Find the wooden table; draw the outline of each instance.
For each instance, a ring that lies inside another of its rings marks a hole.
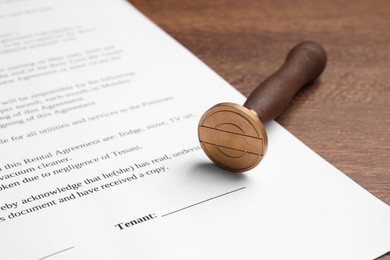
[[[282,63],[289,49],[297,43],[304,40],[312,40],[321,43],[328,52],[328,63],[325,71],[318,81],[306,88],[296,96],[292,103],[277,121],[324,158],[385,203],[390,204],[390,23],[390,2],[386,0],[323,1],[303,0],[292,1],[250,0],[163,0],[128,0],[147,16],[206,63],[232,85],[247,96],[263,80],[274,72]],[[389,253],[382,259],[390,259]]]

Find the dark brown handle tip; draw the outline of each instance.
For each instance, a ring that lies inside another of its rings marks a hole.
[[[245,103],[244,106],[256,112],[259,116],[262,122],[264,123],[277,117],[285,108],[301,87],[315,80],[323,71],[326,65],[327,57],[325,50],[321,45],[315,42],[308,41],[300,43],[290,50],[283,65],[275,73],[260,84],[252,93]]]
[[[315,42],[310,41],[306,41],[300,43],[293,48],[288,54],[285,63],[290,62],[295,63],[293,62],[298,62],[297,66],[301,66],[306,69],[306,71],[303,76],[308,78],[304,78],[306,84],[310,82],[315,80],[321,74],[325,68],[327,61],[327,56],[325,51],[323,47],[319,44]]]

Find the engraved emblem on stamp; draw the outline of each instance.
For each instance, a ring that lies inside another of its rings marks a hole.
[[[283,65],[272,75],[261,83],[251,94],[243,105],[231,103],[220,103],[207,110],[200,120],[198,127],[198,135],[200,144],[206,155],[218,166],[229,171],[242,172],[248,171],[258,165],[266,153],[268,142],[266,131],[263,124],[275,118],[282,113],[290,101],[303,86],[315,80],[322,72],[326,66],[327,56],[325,51],[322,46],[314,42],[302,42],[290,50]]]
[[[261,160],[267,149],[267,136],[263,125],[255,113],[244,107],[233,103],[221,103],[208,110],[203,116],[200,121],[198,131],[200,144],[202,148],[211,160],[220,167],[230,171],[246,171],[251,169],[257,165]]]

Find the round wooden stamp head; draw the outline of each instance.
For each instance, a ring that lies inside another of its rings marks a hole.
[[[200,120],[198,128],[198,134],[200,143],[202,148],[208,157],[218,166],[227,170],[240,172],[249,170],[255,167],[262,159],[267,149],[267,135],[264,127],[262,123],[255,112],[243,106],[232,103],[220,103],[207,110]]]

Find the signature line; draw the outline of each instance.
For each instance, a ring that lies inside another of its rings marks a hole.
[[[245,189],[245,187],[242,187],[237,189],[218,195],[207,199],[190,205],[179,209],[165,214],[160,217],[164,217],[178,212],[192,207],[206,202],[223,196],[239,191]]]
[[[38,259],[36,260],[41,260],[46,259],[53,256],[64,252],[75,248],[74,246],[67,248],[56,252],[51,254]]]

